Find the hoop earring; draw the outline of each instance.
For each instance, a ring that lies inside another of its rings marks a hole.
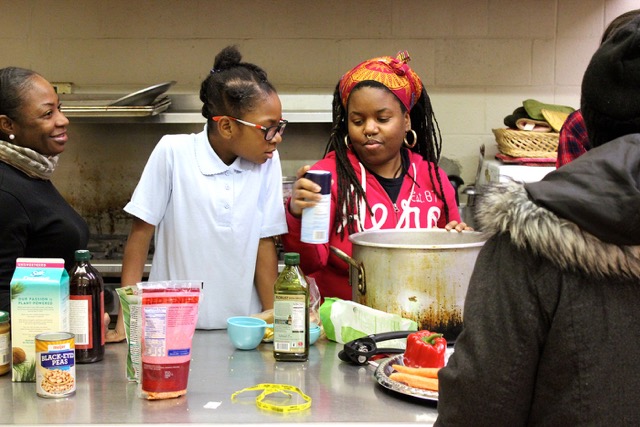
[[[403,140],[403,144],[408,148],[414,148],[417,143],[417,136],[416,132],[412,129],[410,129],[410,131],[406,133],[409,134],[407,133],[411,132],[413,136],[413,141],[410,145],[409,142],[407,140],[406,135],[405,138]]]
[[[344,143],[348,151],[350,148],[348,139],[348,135],[345,135],[344,138]]]
[[[14,140],[15,139],[15,135],[13,134],[9,134],[9,138],[10,140]]]

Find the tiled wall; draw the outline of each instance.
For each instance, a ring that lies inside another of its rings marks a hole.
[[[341,73],[364,59],[408,49],[413,58],[411,65],[421,76],[431,96],[444,139],[445,167],[470,183],[474,180],[479,145],[495,146],[491,129],[502,126],[502,119],[527,98],[578,107],[581,76],[607,24],[618,14],[640,6],[636,0],[534,0],[525,2],[508,0],[271,0],[55,0],[0,0],[2,23],[0,27],[0,66],[17,65],[35,69],[51,81],[71,81],[77,93],[108,92],[122,94],[164,81],[175,80],[179,83],[168,93],[196,93],[218,50],[229,44],[238,44],[246,60],[263,66],[281,93],[331,93]],[[89,123],[75,119],[69,129],[71,140],[54,178],[59,189],[84,215],[97,219],[91,224],[105,233],[121,227],[121,206],[125,204],[155,143],[165,133],[200,131],[202,124],[153,125],[145,123]],[[289,128],[281,150],[286,174],[292,174],[299,165],[322,155],[329,125],[298,125]]]

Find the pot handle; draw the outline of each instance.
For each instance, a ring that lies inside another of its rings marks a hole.
[[[349,264],[355,268],[359,269],[360,267],[356,261],[344,252],[334,246],[330,246],[330,250],[337,256],[342,260]]]
[[[366,283],[364,267],[361,263],[359,263],[354,259],[341,250],[333,246],[330,246],[330,250],[337,256],[344,261],[350,265],[350,284],[353,288],[355,282],[359,293],[362,295],[366,294]]]

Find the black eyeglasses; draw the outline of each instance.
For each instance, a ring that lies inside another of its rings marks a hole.
[[[225,117],[242,124],[248,126],[257,128],[261,130],[265,133],[264,139],[267,141],[271,141],[277,134],[282,135],[288,122],[287,120],[283,120],[281,119],[278,125],[267,127],[242,120],[234,117],[228,116],[213,116],[212,119],[217,122],[222,118]]]

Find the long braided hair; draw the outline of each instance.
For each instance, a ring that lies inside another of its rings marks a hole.
[[[361,201],[365,201],[367,210],[371,213],[371,208],[358,178],[347,156],[348,149],[344,141],[348,135],[347,110],[342,104],[338,83],[334,92],[332,106],[333,125],[329,140],[325,150],[325,157],[330,151],[335,151],[337,172],[337,198],[336,215],[334,223],[334,233],[338,233],[343,240],[345,228],[351,234],[357,231],[357,210]],[[412,128],[416,133],[417,139],[415,146],[409,150],[420,154],[429,164],[429,172],[433,187],[437,195],[444,204],[444,216],[449,223],[449,208],[446,202],[438,165],[440,159],[442,144],[441,132],[432,107],[431,100],[423,87],[420,97],[410,112]],[[386,86],[376,81],[368,80],[359,83],[353,88],[352,93],[363,87],[381,88],[388,91]],[[404,104],[398,100],[404,114],[406,110]],[[436,182],[432,181],[435,175]],[[346,227],[341,226],[346,223]]]

